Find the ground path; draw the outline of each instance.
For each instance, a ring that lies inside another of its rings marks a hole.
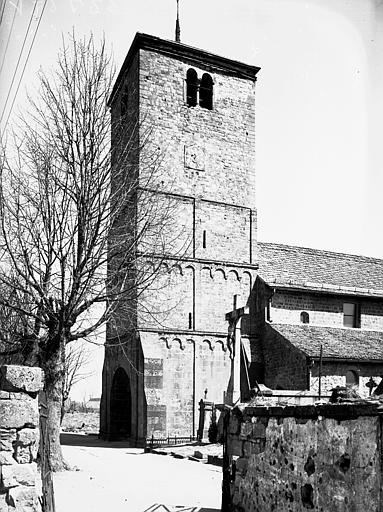
[[[216,466],[161,455],[145,454],[142,449],[129,448],[126,443],[108,443],[100,441],[96,437],[71,434],[64,434],[62,439],[64,456],[70,465],[78,467],[78,471],[62,472],[54,475],[54,485],[56,505],[56,512],[153,512],[178,511],[219,512],[221,503],[221,493],[222,469]]]

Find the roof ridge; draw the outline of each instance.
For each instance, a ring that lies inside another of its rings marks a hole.
[[[352,253],[340,252],[332,251],[324,249],[320,249],[303,246],[299,246],[274,242],[264,242],[258,241],[257,244],[261,246],[273,248],[300,250],[309,251],[314,253],[318,253],[325,254],[336,257],[337,256],[343,256],[355,258],[362,259],[375,262],[383,263],[383,258],[379,258],[375,257]]]

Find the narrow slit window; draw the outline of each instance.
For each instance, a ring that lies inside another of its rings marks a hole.
[[[203,230],[203,235],[202,246],[205,250],[206,246],[206,230]]]
[[[192,329],[193,328],[192,321],[192,314],[193,313],[189,312],[189,329]]]
[[[300,319],[301,323],[305,324],[309,324],[309,315],[306,311],[302,311],[300,315]]]
[[[128,87],[126,86],[123,91],[121,97],[121,108],[120,106],[121,117],[125,117],[128,111],[128,104],[129,94]]]
[[[205,73],[202,77],[200,85],[200,89],[199,102],[200,106],[207,109],[212,110],[213,106],[213,80],[209,74]]]
[[[187,71],[186,80],[186,95],[187,105],[190,107],[195,107],[197,104],[198,81],[197,72],[191,68]]]

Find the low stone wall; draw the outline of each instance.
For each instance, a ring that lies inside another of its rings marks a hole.
[[[1,475],[0,486],[0,512],[37,512],[41,511],[38,495],[41,488],[41,483],[37,469],[36,459],[39,441],[39,425],[38,392],[42,389],[43,379],[43,373],[41,369],[21,366],[7,365],[0,367],[0,471]]]
[[[382,442],[383,410],[379,409],[380,403],[362,405],[336,404],[316,406],[258,407],[235,408],[231,413],[227,422],[226,452],[227,456],[224,469],[224,510],[240,512],[296,512],[311,509],[326,512],[361,511],[378,512],[383,510],[382,469]]]

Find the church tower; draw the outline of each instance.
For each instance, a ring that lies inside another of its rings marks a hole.
[[[153,203],[170,205],[171,219],[163,228],[163,239],[171,240],[161,258],[161,275],[145,293],[138,295],[136,311],[125,325],[123,317],[114,329],[108,326],[103,377],[103,392],[101,408],[101,434],[108,438],[129,437],[140,443],[148,436],[195,436],[198,424],[198,401],[205,396],[214,403],[222,403],[229,388],[231,362],[227,344],[227,326],[224,313],[246,304],[256,275],[257,257],[255,184],[255,82],[259,68],[225,58],[176,42],[137,33],[115,83],[110,100],[112,120],[119,119],[127,113],[126,135],[137,138],[137,164],[140,183],[153,190]],[[145,159],[158,155],[160,171],[149,187],[145,172]]]

